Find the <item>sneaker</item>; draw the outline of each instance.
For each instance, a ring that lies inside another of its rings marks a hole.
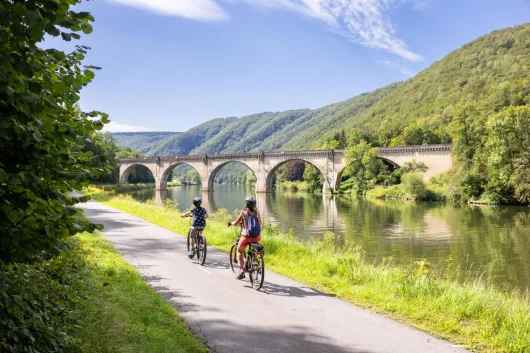
[[[188,253],[189,258],[193,258],[195,256],[195,252],[194,249],[190,249]]]
[[[236,278],[239,279],[243,279],[245,278],[245,274],[243,269],[241,267],[238,271],[238,273]]]

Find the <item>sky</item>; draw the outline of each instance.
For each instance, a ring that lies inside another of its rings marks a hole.
[[[109,131],[184,131],[211,119],[247,115],[260,112],[319,107],[338,102],[392,83],[408,79],[469,41],[494,30],[530,22],[530,0],[92,0],[79,6],[95,17],[94,32],[74,43],[50,39],[44,45],[69,50],[73,44],[92,47],[83,64],[103,67],[81,94],[81,109],[107,112],[112,122],[105,128]]]

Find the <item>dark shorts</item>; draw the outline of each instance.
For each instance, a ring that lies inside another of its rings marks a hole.
[[[191,227],[190,232],[190,237],[195,241],[197,240],[197,236],[198,230],[204,230],[205,228],[205,226],[193,226],[195,227]]]

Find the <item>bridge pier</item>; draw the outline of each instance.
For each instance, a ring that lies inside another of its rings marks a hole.
[[[162,179],[161,177],[156,177],[155,180],[155,190],[158,191],[166,191],[167,189],[167,181]]]

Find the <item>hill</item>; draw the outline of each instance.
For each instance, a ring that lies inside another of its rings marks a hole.
[[[516,27],[495,31],[479,38],[456,50],[407,81],[395,83],[377,90],[334,104],[314,110],[304,109],[281,112],[266,112],[238,118],[222,118],[209,121],[185,132],[177,133],[139,133],[115,134],[120,145],[134,148],[148,155],[162,155],[260,151],[319,148],[337,132],[357,127],[375,134],[377,144],[382,146],[403,144],[448,142],[450,138],[446,128],[455,116],[455,109],[463,103],[479,105],[485,114],[496,112],[502,107],[513,103],[513,96],[521,95],[530,73],[530,24],[524,24]],[[422,137],[409,138],[405,131],[412,123],[412,128],[423,130]]]

